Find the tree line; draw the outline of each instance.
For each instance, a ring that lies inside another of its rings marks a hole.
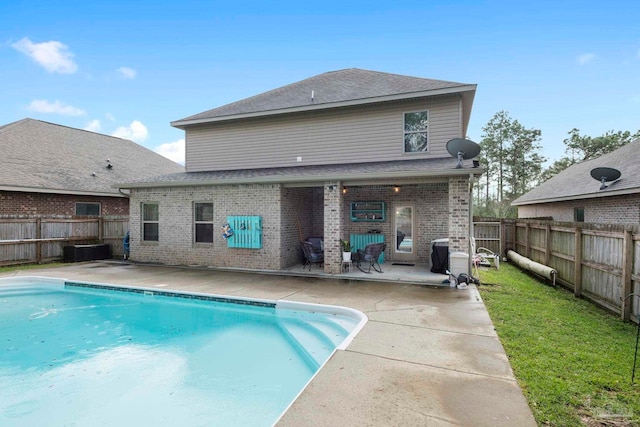
[[[640,137],[640,129],[634,133],[627,131],[608,131],[603,135],[595,137],[583,135],[575,128],[568,132],[568,137],[563,140],[565,147],[564,155],[545,169],[544,164],[548,159],[541,155],[541,130],[532,128],[527,128],[504,111],[498,111],[482,129],[480,145],[482,149],[479,159],[486,172],[476,183],[474,189],[474,215],[489,217],[517,217],[517,208],[510,206],[513,200],[574,164],[593,159],[610,152]]]

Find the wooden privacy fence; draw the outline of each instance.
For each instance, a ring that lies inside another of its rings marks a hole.
[[[522,255],[535,261],[553,268],[558,272],[557,281],[574,292],[576,296],[584,297],[614,312],[619,313],[624,320],[636,319],[640,311],[640,298],[625,299],[630,293],[640,293],[640,235],[637,227],[605,224],[567,223],[548,221],[502,219],[502,246],[505,250],[513,250]]]
[[[68,218],[0,218],[0,265],[14,265],[28,263],[38,263],[49,262],[63,259],[63,248],[70,245],[81,244],[106,243],[110,245],[113,257],[123,257],[123,238],[129,226],[129,221],[128,217]]]

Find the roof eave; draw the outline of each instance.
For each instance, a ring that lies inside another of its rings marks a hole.
[[[239,178],[184,181],[129,183],[118,184],[113,188],[124,189],[153,188],[174,187],[188,187],[197,186],[220,185],[257,184],[269,184],[316,183],[320,184],[329,181],[348,181],[352,186],[360,181],[383,180],[389,180],[393,179],[400,180],[423,178],[443,178],[453,176],[467,176],[472,174],[476,177],[480,176],[486,171],[482,168],[459,168],[445,171],[441,169],[432,171],[399,171],[380,173],[340,174],[321,176],[295,176],[285,177],[279,176],[254,178]]]
[[[313,104],[289,108],[261,111],[239,114],[208,118],[204,118],[191,120],[179,120],[170,122],[171,126],[182,129],[188,126],[209,123],[248,118],[260,117],[319,110],[378,103],[449,94],[462,93],[471,93],[471,95],[466,97],[468,102],[469,108],[465,108],[466,124],[470,115],[471,105],[477,85],[472,84],[453,87],[424,91],[404,93],[378,97],[320,104]]]
[[[63,189],[47,188],[31,187],[9,186],[0,186],[0,191],[16,192],[37,193],[54,194],[75,195],[88,196],[111,197],[128,197],[125,195],[120,193],[104,192],[89,191],[75,190]]]
[[[629,189],[613,190],[602,192],[585,194],[569,196],[565,196],[545,199],[539,199],[527,201],[520,201],[522,202],[515,201],[510,204],[513,206],[520,206],[558,202],[591,199],[602,197],[636,194],[640,193],[640,188],[631,188]]]

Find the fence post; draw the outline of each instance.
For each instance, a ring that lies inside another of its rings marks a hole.
[[[104,227],[102,215],[98,219],[98,241],[99,243],[103,243],[104,234],[103,225]]]
[[[525,255],[527,258],[531,258],[530,249],[530,230],[531,230],[529,222],[526,222],[525,227]]]
[[[634,257],[633,255],[634,245],[633,236],[631,230],[625,230],[624,234],[623,247],[622,274],[621,291],[621,295],[623,299],[621,309],[621,316],[624,322],[630,320],[632,298],[626,299],[626,297],[631,293],[632,287],[632,277]]]
[[[582,277],[582,237],[581,228],[576,227],[574,231],[575,232],[574,239],[574,297],[581,297]]]
[[[42,262],[42,243],[40,240],[42,237],[42,221],[40,217],[36,218],[36,236],[35,236],[37,240],[36,243],[36,263],[39,264]]]
[[[551,228],[549,224],[546,224],[545,229],[545,248],[544,261],[544,265],[549,266],[551,253]]]

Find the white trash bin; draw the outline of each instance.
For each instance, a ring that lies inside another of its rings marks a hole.
[[[449,269],[451,273],[457,277],[462,273],[469,274],[469,254],[462,252],[451,252],[449,256]]]

